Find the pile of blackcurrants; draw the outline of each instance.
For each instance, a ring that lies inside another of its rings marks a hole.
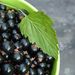
[[[54,60],[54,58],[47,55],[48,54],[43,53],[43,51],[35,45],[37,44],[35,43],[33,44],[29,42],[28,38],[21,35],[21,33],[19,29],[19,24],[23,18],[25,16],[21,13],[23,12],[17,11],[14,9],[9,8],[4,5],[0,4],[0,75],[51,75],[52,68]]]

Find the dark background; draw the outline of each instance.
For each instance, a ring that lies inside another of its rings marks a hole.
[[[59,43],[60,47],[61,61],[60,75],[75,75],[75,0],[26,0],[32,4],[38,9],[45,12],[47,14],[52,17],[55,22],[54,25],[55,30],[56,30]]]

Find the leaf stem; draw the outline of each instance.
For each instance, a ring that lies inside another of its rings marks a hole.
[[[23,10],[21,9],[26,10],[30,13],[33,12],[38,12],[38,10],[33,6],[31,4],[24,0],[0,0],[0,4],[1,3],[10,7],[14,8],[18,10]]]

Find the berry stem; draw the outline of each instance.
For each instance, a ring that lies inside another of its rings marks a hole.
[[[28,11],[29,13],[34,12],[38,12],[38,10],[33,6],[31,4],[24,0],[0,0],[0,4],[1,3],[10,7],[20,10],[24,10],[24,9]]]

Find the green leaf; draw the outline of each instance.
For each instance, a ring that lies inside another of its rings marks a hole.
[[[42,12],[33,12],[31,13],[22,20],[20,24],[20,28],[21,32],[24,36],[29,38],[30,42],[34,43],[35,42],[39,48],[40,47],[43,51],[43,52],[47,53],[47,54],[56,58],[58,57],[58,45],[57,47],[58,43],[56,38],[56,34],[52,27],[52,23],[53,24],[51,19],[46,15]]]

